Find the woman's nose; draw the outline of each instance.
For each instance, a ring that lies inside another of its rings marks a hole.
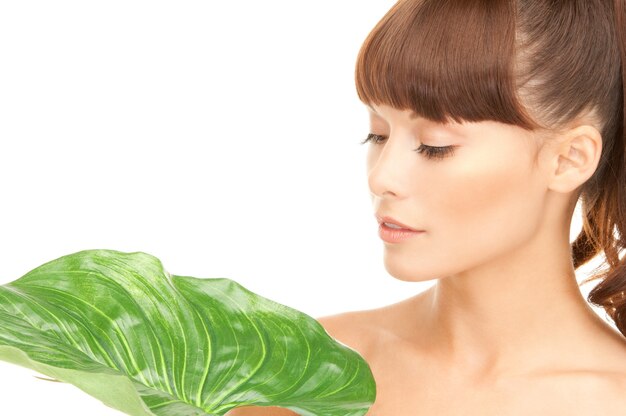
[[[381,149],[372,153],[368,158],[368,184],[371,194],[381,198],[396,197],[401,197],[404,193],[405,185],[409,176],[409,172],[411,160],[411,156],[415,156],[406,141],[397,140],[395,142],[389,137],[384,144],[379,145]]]

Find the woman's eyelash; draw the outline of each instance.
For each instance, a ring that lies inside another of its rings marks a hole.
[[[416,149],[413,150],[419,153],[424,153],[428,159],[442,159],[453,154],[454,148],[456,146],[438,147],[429,146],[422,144]],[[368,142],[372,142],[375,144],[379,144],[388,138],[385,136],[370,133],[360,144],[364,144]]]
[[[361,144],[364,144],[368,142],[372,142],[375,144],[379,144],[388,138],[385,136],[369,133],[366,138],[366,139],[361,142]]]

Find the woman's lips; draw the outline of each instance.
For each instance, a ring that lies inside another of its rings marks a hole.
[[[413,238],[422,234],[426,231],[420,231],[405,229],[399,229],[388,227],[383,221],[379,225],[379,231],[378,231],[380,238],[386,242],[391,243],[397,243],[402,242],[408,239]]]
[[[393,224],[398,226],[405,230],[412,231],[425,231],[423,230],[415,229],[396,220],[392,217],[388,216],[383,216],[376,214],[375,215],[379,224],[385,223],[392,224]],[[387,227],[390,228],[392,227]]]

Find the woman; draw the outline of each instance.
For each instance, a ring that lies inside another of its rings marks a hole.
[[[399,0],[370,33],[360,51],[356,69],[357,92],[370,113],[368,182],[384,245],[384,263],[390,274],[403,281],[439,280],[431,288],[401,302],[379,309],[349,312],[319,319],[331,335],[360,352],[371,366],[377,385],[377,399],[367,415],[384,416],[442,415],[573,415],[626,414],[626,266],[618,254],[626,244],[626,183],[624,123],[624,89],[626,42],[626,0],[519,0],[515,1],[457,0]],[[595,313],[580,291],[574,271],[599,253],[606,257],[606,266],[591,277],[603,279],[589,294],[589,301],[605,308],[620,332],[616,331]],[[291,411],[274,408],[250,407],[233,410],[232,415],[294,415]],[[572,216],[578,199],[582,200],[583,229],[570,246],[569,237]]]

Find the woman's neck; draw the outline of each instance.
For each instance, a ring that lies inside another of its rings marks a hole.
[[[558,366],[559,358],[564,363],[582,353],[580,348],[588,348],[595,335],[607,333],[608,324],[601,320],[581,294],[570,258],[569,244],[548,241],[548,230],[543,234],[539,233],[528,244],[503,258],[461,273],[443,278],[423,295],[424,309],[418,324],[428,334],[423,340],[428,350],[456,371],[487,375],[522,372],[545,368],[546,362]]]

